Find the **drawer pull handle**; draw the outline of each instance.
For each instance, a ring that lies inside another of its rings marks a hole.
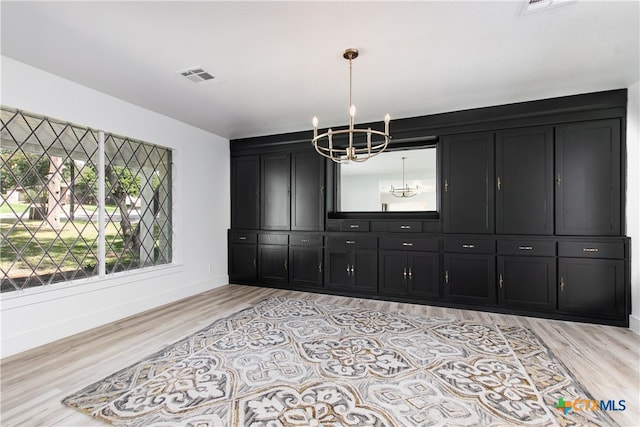
[[[406,279],[407,277],[407,271],[406,267],[404,268],[403,269],[403,278]]]
[[[473,244],[463,244],[462,247],[465,248],[475,248],[475,245]]]
[[[241,236],[237,238],[239,239],[237,240],[247,240],[247,237],[243,236]]]
[[[403,242],[402,244],[403,246],[407,246],[410,247],[414,245],[413,243],[407,242]]]
[[[410,267],[408,272],[409,280],[412,280],[413,272],[412,274],[412,270]]]
[[[359,228],[361,226],[357,224],[352,224],[351,223],[350,228],[355,229]]]
[[[401,225],[400,228],[403,229],[411,229],[411,226],[409,225]]]
[[[597,248],[583,248],[583,252],[597,252],[600,250]]]
[[[344,242],[347,244],[354,244],[357,242],[353,240],[348,240]]]
[[[521,250],[526,250],[528,251],[533,249],[533,247],[531,246],[519,246],[518,249]]]
[[[301,242],[303,243],[307,243],[311,240],[307,239],[301,239]]]

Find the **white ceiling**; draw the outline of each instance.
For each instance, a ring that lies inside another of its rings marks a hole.
[[[348,118],[348,62],[341,57],[344,48],[358,47],[361,56],[353,63],[354,101],[358,109],[356,122],[381,121],[385,113],[398,118],[627,87],[640,80],[639,1],[577,1],[545,11],[521,15],[523,1],[323,2],[302,1],[186,2],[107,2],[1,1],[1,54],[227,138],[236,138],[311,129],[311,117],[318,116],[321,127],[345,125]],[[198,65],[216,76],[214,82],[194,84],[175,72]]]

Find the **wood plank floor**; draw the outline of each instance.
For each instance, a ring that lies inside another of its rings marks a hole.
[[[593,325],[416,305],[235,285],[229,285],[40,347],[2,360],[0,389],[1,395],[0,426],[87,426],[103,424],[86,415],[63,406],[60,401],[68,395],[123,368],[205,326],[220,318],[247,307],[264,298],[274,296],[301,298],[312,298],[332,303],[406,312],[437,317],[464,319],[503,325],[525,326],[537,333],[596,399],[626,400],[627,409],[623,412],[608,412],[622,426],[640,426],[640,337],[627,329],[607,326]]]

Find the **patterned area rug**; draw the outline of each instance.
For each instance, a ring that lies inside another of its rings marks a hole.
[[[526,329],[355,308],[278,297],[266,299],[252,307],[220,320],[136,364],[122,370],[64,399],[63,403],[110,424],[133,426],[428,426],[454,425],[461,426],[533,426],[616,425],[603,411],[563,411],[558,402],[592,398],[534,333]]]

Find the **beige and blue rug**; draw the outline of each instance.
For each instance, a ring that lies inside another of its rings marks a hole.
[[[113,425],[142,426],[242,426],[268,427],[285,426],[537,426],[616,425],[604,411],[575,411],[557,408],[559,402],[592,398],[535,334],[525,328],[509,327],[325,304],[308,300],[269,298],[252,307],[220,320],[172,345],[64,399],[63,403]]]

